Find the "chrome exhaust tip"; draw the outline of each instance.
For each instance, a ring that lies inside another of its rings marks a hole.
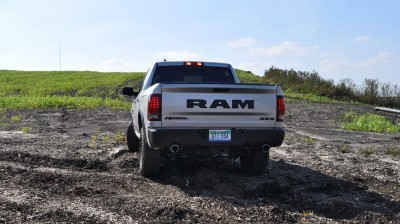
[[[175,144],[170,146],[170,150],[172,153],[176,153],[180,150],[180,146]]]
[[[263,151],[264,152],[268,152],[270,148],[270,145],[268,144],[263,144],[265,145],[261,145],[263,146],[261,147]]]

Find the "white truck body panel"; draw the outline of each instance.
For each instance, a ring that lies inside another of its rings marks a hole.
[[[275,119],[276,115],[276,86],[258,85],[228,84],[161,84],[162,100],[162,117],[161,126],[164,128],[224,128],[256,128],[275,127],[276,123]],[[197,103],[201,100],[206,101],[205,108],[195,105],[188,107],[188,101],[193,100]]]

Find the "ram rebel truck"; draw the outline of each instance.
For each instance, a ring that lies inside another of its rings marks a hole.
[[[241,168],[255,174],[259,174],[264,172],[268,163],[270,147],[280,146],[284,138],[283,119],[285,111],[285,102],[283,93],[279,85],[241,84],[231,65],[224,63],[200,62],[157,62],[149,69],[139,92],[135,92],[132,87],[124,87],[122,91],[124,95],[135,96],[130,112],[131,116],[131,121],[127,130],[127,143],[130,151],[139,151],[140,173],[144,176],[153,176],[159,173],[161,159],[168,158],[172,156],[227,156],[234,159],[240,158]]]

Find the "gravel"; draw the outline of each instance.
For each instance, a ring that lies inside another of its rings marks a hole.
[[[400,218],[400,159],[387,153],[387,147],[398,147],[400,143],[399,134],[382,134],[344,131],[340,127],[344,113],[350,110],[379,113],[395,122],[399,121],[399,115],[382,112],[374,112],[372,106],[299,102],[288,105],[285,123],[287,133],[284,145],[271,149],[271,160],[266,174],[256,176],[242,172],[237,161],[228,160],[218,161],[169,161],[162,166],[160,176],[151,179],[143,178],[138,171],[138,154],[130,152],[119,137],[124,133],[128,124],[129,112],[102,109],[94,110],[6,110],[2,112],[3,122],[14,115],[22,115],[22,121],[14,123],[10,121],[0,129],[0,223],[194,223],[397,223]],[[32,127],[29,133],[21,132],[22,127]]]

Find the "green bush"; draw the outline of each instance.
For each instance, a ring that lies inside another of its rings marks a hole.
[[[279,69],[274,67],[272,67],[265,71],[264,75],[262,78],[265,83],[280,84],[284,90],[302,94],[310,94],[328,97],[335,100],[348,101],[355,101],[363,103],[380,105],[390,107],[396,107],[400,108],[400,88],[396,85],[392,85],[389,83],[381,83],[376,79],[365,79],[365,80],[362,86],[355,85],[351,79],[346,79],[340,80],[338,84],[336,84],[331,80],[325,80],[315,71],[309,72]]]

